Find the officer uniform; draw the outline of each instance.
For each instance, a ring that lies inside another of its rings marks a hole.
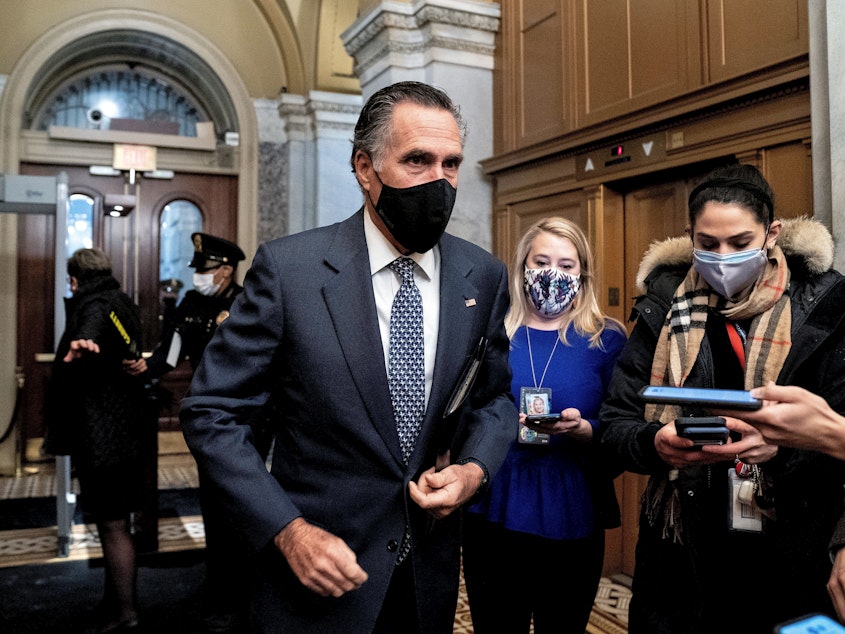
[[[175,328],[176,324],[177,300],[184,284],[181,280],[174,278],[161,280],[159,284],[159,320],[162,327],[160,332],[172,332]]]
[[[247,551],[203,483],[204,478],[201,473],[199,495],[206,536],[205,564],[206,570],[203,617],[206,632],[239,632],[244,630],[247,580]],[[205,295],[195,290],[189,290],[176,308],[175,317],[169,326],[165,321],[162,342],[147,361],[147,368],[154,379],[170,371],[187,357],[195,371],[207,346],[219,325],[227,318],[234,300],[244,289],[232,278],[228,287],[218,294]],[[231,241],[204,233],[193,233],[192,238],[195,252],[189,265],[199,273],[211,272],[222,265],[235,266],[246,257],[240,247]]]
[[[177,307],[175,317],[171,323],[165,322],[161,344],[147,361],[147,367],[152,377],[158,377],[170,371],[185,359],[189,359],[192,369],[196,370],[203,352],[219,324],[228,316],[230,307],[243,288],[233,279],[228,287],[219,295],[206,296],[195,290],[189,290]],[[193,233],[192,238],[196,252],[189,266],[200,272],[225,264],[236,267],[238,262],[246,258],[239,246],[226,239],[202,233]],[[179,335],[174,341],[174,333]]]

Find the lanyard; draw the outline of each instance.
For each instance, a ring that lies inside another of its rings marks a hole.
[[[543,382],[547,371],[554,354],[557,346],[560,339],[559,334],[556,339],[551,354],[550,353],[538,386],[534,366],[533,356],[530,342],[529,327],[525,326],[526,337],[528,344],[529,357],[534,385],[535,388],[542,387]]]
[[[746,358],[744,349],[744,345],[746,337],[744,332],[739,325],[728,321],[725,322],[725,323],[729,339],[732,347],[738,359],[742,369],[745,373],[746,365]]]

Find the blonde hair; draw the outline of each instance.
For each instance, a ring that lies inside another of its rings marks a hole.
[[[579,335],[589,336],[589,346],[602,348],[601,335],[606,328],[612,328],[626,334],[624,326],[618,321],[602,313],[597,300],[594,274],[593,276],[594,263],[592,252],[585,234],[577,224],[565,218],[559,217],[548,217],[537,222],[528,229],[518,243],[513,264],[510,273],[511,306],[505,320],[505,325],[508,337],[512,338],[520,326],[524,324],[531,309],[523,287],[525,265],[533,242],[540,233],[545,232],[558,237],[570,240],[576,248],[580,266],[580,289],[574,298],[571,305],[564,313],[558,330],[560,339],[564,344],[568,344],[566,333],[571,323]]]

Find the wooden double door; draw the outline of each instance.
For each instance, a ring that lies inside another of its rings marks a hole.
[[[115,275],[123,288],[140,306],[143,328],[142,348],[151,351],[159,343],[163,305],[160,294],[160,260],[162,215],[166,207],[175,203],[196,208],[199,212],[202,231],[237,241],[237,177],[231,176],[174,173],[171,179],[155,179],[136,174],[133,183],[127,173],[114,176],[91,175],[89,168],[59,165],[23,164],[20,171],[25,175],[56,176],[63,171],[67,176],[69,197],[76,195],[91,203],[90,236],[93,246],[103,249],[111,258]],[[43,404],[55,343],[56,240],[65,241],[68,237],[68,227],[57,227],[56,215],[21,215],[18,222],[17,363],[24,371],[25,387],[20,414],[26,439],[43,437]],[[164,377],[162,384],[173,396],[171,405],[163,409],[160,420],[161,429],[177,428],[176,407],[190,380],[190,368],[185,364]],[[104,212],[107,196],[127,194],[135,195],[135,207],[127,216],[111,217]],[[191,288],[191,279],[186,279],[185,286]]]

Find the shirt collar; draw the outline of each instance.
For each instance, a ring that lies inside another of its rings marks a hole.
[[[369,211],[364,207],[364,229],[370,262],[371,276],[386,267],[397,258],[404,256],[388,240],[377,227],[370,216]],[[414,260],[425,275],[430,280],[434,278],[439,244],[430,250],[422,254],[414,252],[406,256]]]

